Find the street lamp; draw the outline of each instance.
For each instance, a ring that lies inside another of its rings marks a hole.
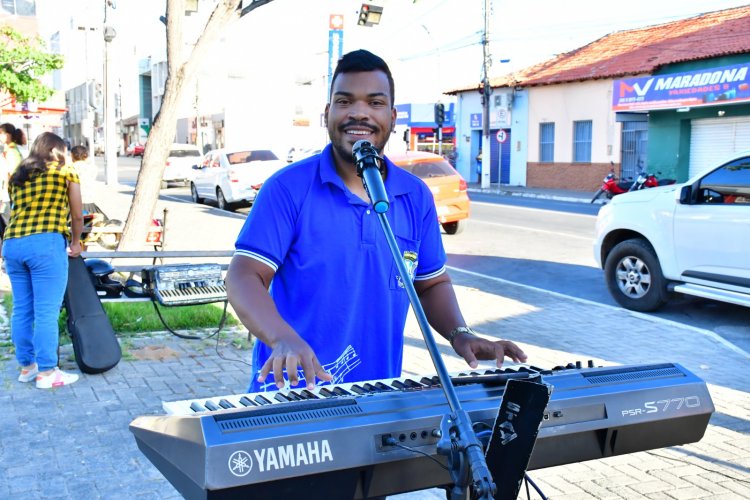
[[[481,84],[483,111],[482,116],[483,120],[481,149],[482,153],[481,172],[480,182],[481,188],[485,189],[490,187],[490,128],[489,116],[490,106],[489,102],[492,90],[490,84],[488,73],[491,62],[489,51],[489,0],[484,0],[484,27],[482,39],[483,53],[483,79]]]
[[[71,137],[72,133],[69,125],[68,130],[68,138],[75,141],[81,140],[90,149],[89,153],[94,155],[95,149],[95,128],[97,124],[96,116],[91,117],[92,113],[95,115],[101,111],[96,107],[102,105],[97,103],[95,91],[97,78],[92,80],[90,76],[91,66],[90,56],[89,32],[99,31],[97,27],[78,25],[77,30],[83,32],[84,38],[84,77],[85,82],[84,86],[86,94],[83,104],[85,112],[79,119],[79,123],[80,129],[76,137]]]
[[[105,137],[105,180],[107,185],[113,185],[117,184],[117,169],[115,123],[115,102],[114,95],[115,87],[112,73],[111,54],[111,43],[116,36],[116,31],[110,26],[105,25],[104,30],[105,51],[104,62],[104,69],[105,119],[104,127]]]

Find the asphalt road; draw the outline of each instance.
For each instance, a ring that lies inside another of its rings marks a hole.
[[[588,204],[535,198],[517,197],[472,193],[472,214],[465,230],[460,235],[445,235],[444,239],[450,266],[472,272],[572,297],[618,307],[607,290],[601,270],[596,265],[592,252],[595,219],[600,206]],[[710,330],[744,350],[750,352],[750,309],[692,297],[676,296],[667,306],[650,315],[687,325]],[[135,185],[140,159],[120,158],[119,178],[122,184]],[[191,203],[189,190],[184,187],[173,187],[162,190],[162,198],[178,203]],[[251,208],[241,208],[231,214],[206,205],[200,215],[210,218],[219,216],[244,219]],[[607,314],[602,312],[601,327],[606,330],[609,321]]]
[[[472,219],[463,236],[470,239],[462,244],[459,239],[454,246],[447,236],[444,240],[451,253],[450,264],[517,283],[617,307],[606,287],[601,270],[597,267],[592,253],[595,218],[599,208],[588,204],[516,197],[496,196],[489,203],[480,201],[480,196],[473,196]],[[745,351],[750,351],[750,309],[740,306],[680,295],[676,295],[665,307],[648,315],[712,331]],[[601,319],[602,329],[607,327],[608,319],[605,314]],[[490,258],[477,258],[478,254]]]

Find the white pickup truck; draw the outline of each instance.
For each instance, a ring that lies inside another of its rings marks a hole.
[[[696,296],[750,307],[750,150],[734,155],[718,167],[691,179],[687,183],[653,188],[618,195],[599,210],[593,255],[604,272],[608,288],[614,299],[624,308],[640,311],[653,311],[666,303],[673,292]]]

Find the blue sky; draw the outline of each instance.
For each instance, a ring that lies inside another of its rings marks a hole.
[[[366,48],[384,57],[391,67],[397,84],[397,102],[430,102],[445,98],[443,91],[480,82],[482,78],[482,57],[481,34],[484,24],[482,0],[371,0],[372,4],[384,6],[381,24],[371,27],[360,27],[355,24],[361,0],[275,0],[243,18],[227,31],[228,45],[237,48],[220,54],[232,68],[279,81],[295,81],[306,79],[323,84],[327,73],[328,19],[331,14],[344,15],[344,51]],[[522,68],[584,45],[612,32],[668,22],[712,11],[749,4],[747,0],[631,0],[627,1],[595,0],[542,0],[528,1],[492,0],[490,29],[491,77]],[[117,0],[112,19],[116,24],[119,41],[134,44],[139,57],[163,52],[165,28],[158,18],[165,12],[166,0]],[[100,22],[104,0],[38,0],[42,4],[59,11],[62,17],[72,15],[77,18],[93,17],[91,22]],[[211,0],[200,0],[201,6],[210,5]],[[324,98],[324,91],[316,93]]]
[[[259,58],[266,62],[278,61],[301,68],[313,64],[312,73],[325,73],[325,56],[319,55],[327,49],[328,14],[344,14],[344,51],[366,48],[384,57],[392,67],[400,95],[411,102],[428,95],[428,101],[438,98],[443,90],[480,81],[482,76],[481,32],[483,28],[483,0],[374,0],[370,3],[383,6],[382,24],[371,27],[356,27],[357,12],[362,2],[354,0],[275,0],[241,20],[251,33],[258,33],[258,38],[275,41],[262,47],[266,53]],[[490,51],[493,58],[492,77],[548,59],[556,54],[574,49],[615,31],[664,23],[710,11],[746,5],[748,1],[726,0],[632,0],[628,1],[594,0],[543,0],[527,1],[493,0],[491,4]]]

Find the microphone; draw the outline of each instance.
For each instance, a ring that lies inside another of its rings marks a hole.
[[[376,213],[385,213],[390,206],[379,166],[379,163],[383,161],[378,155],[376,150],[369,141],[363,140],[359,140],[354,145],[352,150],[357,168],[357,175],[362,178],[364,187],[370,198],[373,208]]]

